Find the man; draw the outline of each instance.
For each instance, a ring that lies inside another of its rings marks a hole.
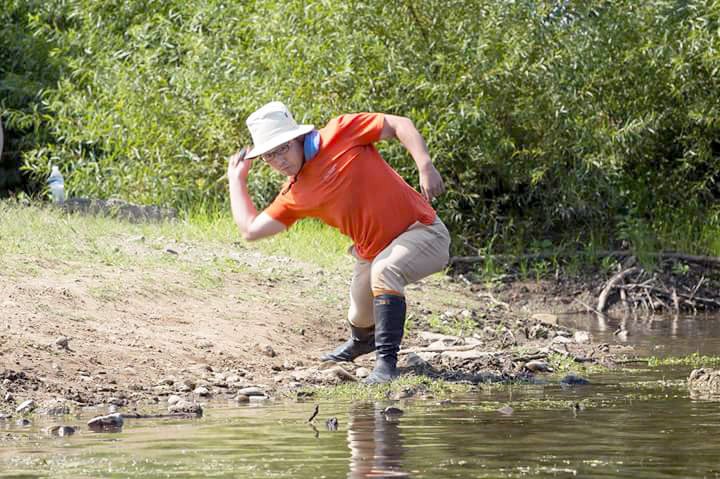
[[[254,143],[253,149],[239,151],[229,159],[228,174],[232,214],[244,238],[252,241],[284,231],[302,217],[317,217],[350,237],[354,243],[350,250],[356,261],[350,292],[349,320],[352,338],[322,359],[334,361],[351,361],[363,354],[376,350],[376,366],[365,383],[372,384],[389,382],[397,375],[397,355],[403,334],[406,310],[404,286],[442,269],[449,259],[449,233],[430,205],[431,199],[444,191],[443,180],[433,165],[423,138],[408,118],[378,113],[363,113],[338,116],[318,131],[311,125],[298,125],[283,103],[271,102],[250,115],[246,122]],[[258,213],[248,193],[247,178],[253,160],[260,157],[288,178],[280,193],[263,212]],[[409,186],[380,156],[372,143],[391,138],[397,138],[412,156],[419,170],[422,195]]]

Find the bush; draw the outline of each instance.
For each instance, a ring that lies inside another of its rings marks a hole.
[[[510,250],[538,238],[586,242],[598,237],[635,242],[639,234],[656,236],[662,247],[674,246],[673,225],[681,218],[692,218],[684,232],[720,218],[720,164],[718,156],[718,6],[710,0],[674,0],[569,2],[518,0],[511,2],[412,0],[329,3],[313,0],[277,2],[52,0],[35,2],[13,0],[8,14],[34,38],[33,54],[50,64],[58,83],[30,86],[26,102],[2,99],[5,115],[18,131],[40,131],[23,150],[24,169],[38,181],[46,177],[50,162],[60,163],[67,176],[70,193],[181,207],[225,207],[225,158],[249,139],[243,119],[264,102],[277,99],[287,102],[299,121],[321,125],[335,115],[350,111],[384,111],[411,117],[426,138],[449,190],[436,205],[461,245],[493,244],[496,249]],[[251,182],[255,200],[262,206],[272,199],[280,178],[266,168],[258,168]],[[416,184],[415,168],[399,144],[380,145],[385,156],[412,184]],[[38,68],[14,64],[8,70],[28,79]],[[709,243],[700,240],[689,248],[707,251]],[[17,45],[22,45],[23,34],[13,34]]]

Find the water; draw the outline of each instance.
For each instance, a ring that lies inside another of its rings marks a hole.
[[[558,385],[488,388],[445,405],[431,400],[407,400],[399,402],[322,402],[314,424],[306,423],[315,402],[240,406],[214,405],[201,420],[127,420],[122,433],[91,433],[84,425],[88,417],[66,419],[64,423],[80,427],[76,436],[50,439],[43,432],[53,421],[46,417],[27,427],[0,423],[0,478],[301,478],[572,478],[720,478],[720,409],[718,402],[691,399],[683,382],[691,368],[629,369],[593,378],[593,385],[567,388]],[[674,326],[656,321],[625,325],[632,331],[628,338],[646,348],[714,354],[720,330],[717,318],[683,319]],[[387,418],[381,411],[390,404],[405,411],[399,418]],[[596,335],[604,334],[592,318],[584,318],[586,328]],[[339,420],[338,431],[326,430],[325,421],[332,416]],[[506,405],[513,409],[508,415],[497,410]]]

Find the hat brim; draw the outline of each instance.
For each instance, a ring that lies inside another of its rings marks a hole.
[[[259,156],[279,146],[292,140],[293,139],[308,133],[315,129],[314,125],[298,125],[298,127],[292,130],[287,131],[282,134],[273,137],[269,140],[259,145],[255,145],[245,156],[245,158],[251,159]]]

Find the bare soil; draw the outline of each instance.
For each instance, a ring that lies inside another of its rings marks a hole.
[[[196,244],[177,244],[160,251],[136,239],[117,238],[118,249],[135,254],[167,256],[167,265],[139,268],[25,257],[11,258],[19,268],[0,272],[0,412],[13,413],[18,404],[32,398],[41,408],[59,402],[78,406],[164,404],[171,393],[195,400],[232,397],[243,387],[256,386],[272,396],[280,396],[303,385],[344,380],[328,376],[318,357],[347,338],[345,311],[351,264],[346,271],[332,272],[285,257],[269,257],[238,244],[233,252],[220,256]],[[589,289],[559,281],[518,282],[492,290],[438,274],[408,289],[408,310],[412,326],[402,346],[420,350],[431,342],[420,334],[456,319],[475,325],[474,336],[484,349],[497,353],[484,359],[460,357],[453,361],[437,357],[431,369],[440,377],[479,381],[484,373],[506,378],[529,373],[523,365],[534,357],[547,355],[552,339],[559,334],[572,338],[572,332],[532,317],[536,313],[563,313],[582,310],[582,303],[594,300]],[[591,339],[561,346],[571,357],[606,361],[620,350],[593,343]],[[232,265],[220,275],[199,276],[190,266],[209,261],[221,261]],[[372,354],[357,361],[359,366],[372,367]],[[205,385],[208,395],[197,392],[196,387]],[[344,365],[353,374],[357,366]]]

